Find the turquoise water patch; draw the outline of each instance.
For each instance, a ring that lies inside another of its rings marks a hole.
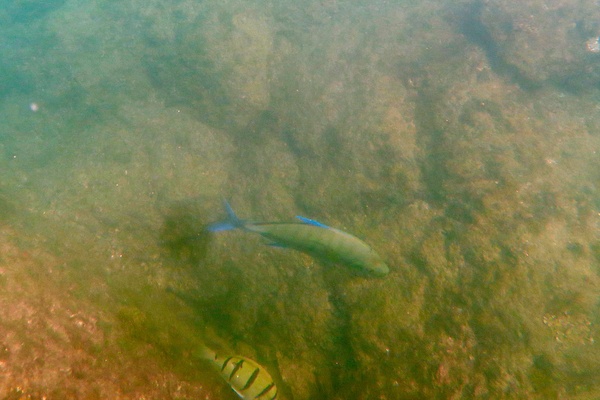
[[[206,345],[218,353],[253,361],[270,373],[281,399],[462,398],[594,398],[600,393],[598,335],[599,252],[598,133],[596,67],[584,43],[593,36],[595,11],[573,3],[570,13],[538,13],[534,5],[483,4],[474,9],[445,2],[244,2],[189,2],[15,2],[0,11],[2,37],[0,69],[0,283],[0,397],[147,398],[237,398],[231,388],[198,353]],[[374,247],[391,270],[382,278],[363,277],[327,259],[266,245],[260,236],[238,230],[214,236],[205,227],[224,218],[222,199],[230,200],[239,216],[257,222],[291,222],[299,214],[348,232]],[[477,25],[465,35],[469,20]]]

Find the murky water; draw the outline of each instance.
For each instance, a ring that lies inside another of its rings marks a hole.
[[[600,290],[600,170],[600,56],[589,48],[590,38],[598,38],[598,6],[566,0],[552,4],[380,1],[249,2],[145,1],[0,2],[0,289],[0,398],[35,398],[237,398],[229,385],[200,356],[203,346],[254,360],[272,376],[281,399],[530,398],[594,398],[600,396],[599,300]],[[208,235],[206,224],[225,218],[221,200],[228,199],[240,217],[258,221],[291,221],[300,214],[359,236],[385,258],[391,272],[378,279],[289,249],[270,248],[255,234],[239,231]]]

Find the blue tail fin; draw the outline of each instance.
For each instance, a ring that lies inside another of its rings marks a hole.
[[[244,223],[237,217],[229,203],[224,199],[224,206],[226,211],[228,215],[228,219],[223,221],[216,222],[208,226],[207,230],[211,232],[216,232],[234,229],[243,227]]]

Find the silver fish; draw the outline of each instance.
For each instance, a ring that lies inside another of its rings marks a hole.
[[[248,358],[240,356],[223,356],[208,348],[201,349],[201,357],[209,361],[212,366],[231,387],[238,395],[241,399],[248,400],[275,400],[277,397],[277,388],[273,379],[266,369],[254,361]]]
[[[389,268],[380,256],[370,246],[360,239],[350,234],[307,218],[298,216],[300,223],[285,223],[281,222],[269,223],[259,223],[243,221],[236,216],[229,204],[225,201],[225,207],[228,214],[228,220],[215,223],[208,227],[209,231],[214,232],[238,228],[251,232],[257,233],[269,240],[269,244],[274,246],[291,248],[308,254],[316,258],[350,266],[377,276],[384,276],[389,273]]]

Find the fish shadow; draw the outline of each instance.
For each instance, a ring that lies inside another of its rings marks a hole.
[[[196,266],[206,259],[212,237],[206,228],[208,224],[205,216],[207,213],[204,209],[199,201],[190,200],[192,201],[184,201],[169,205],[163,209],[164,220],[160,232],[160,246],[165,257],[171,262],[181,266]]]

